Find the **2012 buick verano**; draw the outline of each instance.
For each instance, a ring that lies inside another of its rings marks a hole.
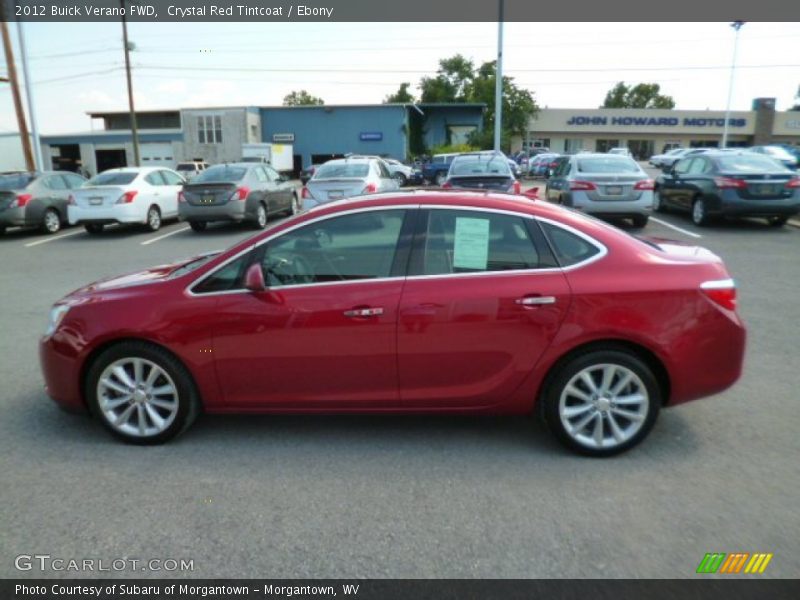
[[[588,455],[612,455],[634,446],[649,433],[660,409],[723,391],[738,379],[742,366],[746,331],[736,311],[736,289],[722,261],[706,249],[662,241],[643,241],[585,215],[520,196],[472,192],[419,191],[383,194],[331,203],[283,221],[225,251],[90,284],[57,301],[39,351],[48,394],[64,408],[91,411],[115,436],[132,443],[161,443],[186,429],[198,413],[530,413],[538,408],[559,440],[572,449]]]

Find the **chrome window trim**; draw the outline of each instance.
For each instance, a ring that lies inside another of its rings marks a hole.
[[[492,271],[405,276],[300,284],[284,285],[273,289],[278,290],[304,288],[315,286],[327,286],[346,285],[369,282],[380,282],[395,281],[399,279],[412,280],[420,280],[450,278],[483,277],[505,275],[529,275],[542,273],[566,272],[585,266],[603,258],[608,254],[607,248],[597,240],[570,226],[547,218],[511,210],[472,206],[403,204],[404,205],[364,207],[322,216],[301,223],[265,238],[241,251],[186,286],[184,291],[191,297],[202,297],[246,293],[250,293],[244,288],[214,292],[194,293],[193,288],[245,254],[274,239],[304,226],[329,219],[358,213],[388,210],[428,209],[485,212],[526,218],[547,223],[570,232],[597,248],[599,252],[585,260],[566,267],[551,267],[539,269],[519,269],[500,271]]]

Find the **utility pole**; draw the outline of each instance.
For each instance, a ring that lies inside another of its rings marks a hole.
[[[35,170],[31,146],[31,142],[21,101],[15,64],[13,53],[13,49],[6,20],[0,21],[0,30],[2,33],[4,52],[6,57],[8,76],[8,80],[11,86],[12,95],[16,113],[26,166],[26,170],[31,171]],[[1,15],[5,20],[5,11],[2,7],[2,2],[0,2],[0,9]]]
[[[729,83],[729,88],[726,109],[721,148],[727,148],[728,131],[730,114],[730,109],[732,97],[736,64],[738,43],[739,35],[739,31],[745,23],[744,21],[735,21],[729,25],[736,30],[735,31],[733,53]]]
[[[502,95],[503,85],[502,66],[503,42],[504,0],[499,0],[498,35],[498,45],[496,67],[495,109],[494,140],[494,150],[498,152],[501,148],[502,114]]]
[[[134,158],[134,166],[140,166],[140,158],[137,126],[132,87],[132,79],[129,54],[130,47],[128,42],[127,27],[125,12],[125,0],[120,0],[120,4],[122,9],[122,22],[125,62],[129,107],[133,146]]]
[[[39,170],[45,170],[41,149],[41,145],[34,106],[33,94],[31,80],[28,67],[27,54],[22,23],[18,19],[17,24],[18,35],[25,85],[25,89],[33,140],[33,153]]]

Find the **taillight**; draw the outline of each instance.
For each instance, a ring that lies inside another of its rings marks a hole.
[[[32,194],[17,194],[14,200],[11,205],[11,208],[20,208],[25,207],[32,198]]]
[[[245,186],[240,186],[233,192],[229,198],[229,200],[237,200],[242,201],[246,200],[250,192],[249,188]]]
[[[726,279],[724,280],[713,280],[702,283],[700,287],[702,292],[711,300],[716,304],[728,310],[736,310],[737,293],[735,283],[732,279]]]
[[[124,192],[116,202],[116,204],[128,204],[133,202],[135,197],[139,193],[135,190]]]
[[[377,188],[376,184],[372,183],[369,183],[362,191],[363,194],[368,194],[377,192]]]
[[[513,184],[513,193],[516,194],[520,194],[521,192],[521,183],[517,180],[515,180]]]
[[[655,181],[650,179],[646,180],[640,181],[634,185],[634,190],[651,190],[651,191],[655,189]]]
[[[446,181],[441,185],[441,189],[452,189],[453,187],[452,183],[448,182],[450,181]]]
[[[584,181],[571,181],[570,184],[570,191],[593,191],[597,190],[595,183]]]
[[[77,204],[75,199],[74,195],[70,194],[68,198],[68,205],[70,205],[74,206]]]
[[[548,164],[548,167],[553,168],[555,168],[557,166],[557,162],[552,162]]]
[[[302,199],[309,199],[311,198],[311,194],[307,187],[304,186],[302,189],[301,196]]]
[[[747,185],[746,181],[739,179],[724,177],[715,177],[714,181],[717,187],[721,189],[745,189]]]
[[[181,203],[185,203],[186,201],[185,196],[183,191],[179,191],[178,194],[178,202]]]
[[[794,189],[795,188],[800,188],[800,177],[796,177],[791,179],[786,183],[786,188]]]

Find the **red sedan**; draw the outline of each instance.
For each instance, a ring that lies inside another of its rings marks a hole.
[[[487,193],[416,191],[332,203],[284,221],[226,251],[91,284],[57,302],[39,350],[48,394],[64,408],[91,411],[115,436],[132,443],[161,443],[186,429],[198,413],[483,413],[524,414],[539,409],[557,438],[573,450],[590,455],[612,455],[634,446],[650,432],[660,408],[715,394],[731,386],[741,374],[746,332],[736,310],[736,288],[722,261],[707,250],[666,241],[643,241],[579,213],[519,196]]]

